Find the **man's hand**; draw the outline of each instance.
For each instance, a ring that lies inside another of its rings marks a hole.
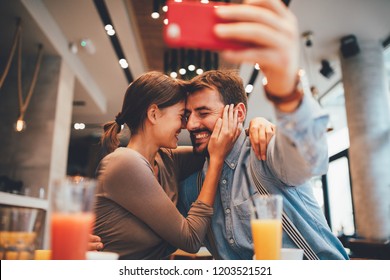
[[[275,134],[276,126],[264,118],[258,117],[251,120],[249,126],[248,133],[251,143],[251,144],[256,156],[260,160],[266,160],[267,148],[269,142],[274,134]]]
[[[101,242],[101,238],[99,236],[90,234],[89,236],[88,245],[88,251],[97,251],[103,249],[103,243]]]
[[[254,46],[247,49],[241,50],[228,50],[222,52],[223,57],[233,63],[239,63],[243,62],[258,63],[268,82],[267,86],[267,90],[276,96],[282,97],[288,95],[294,90],[296,82],[296,77],[299,67],[299,32],[297,20],[294,14],[283,4],[281,0],[246,0],[243,5],[238,5],[220,6],[216,11],[217,16],[231,22],[216,25],[214,31],[217,37],[234,41],[252,44]]]

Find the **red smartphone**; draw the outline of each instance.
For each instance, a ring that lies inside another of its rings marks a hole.
[[[185,1],[181,2],[175,1],[167,1],[168,10],[166,14],[167,24],[165,24],[163,33],[166,44],[172,48],[193,48],[214,50],[233,49],[241,49],[248,48],[250,44],[245,44],[229,40],[223,40],[216,37],[213,31],[213,26],[217,23],[227,22],[218,18],[215,14],[215,9],[222,5],[228,5],[227,3],[213,2],[204,3],[193,1]]]

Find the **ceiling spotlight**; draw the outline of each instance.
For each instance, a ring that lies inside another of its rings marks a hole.
[[[75,130],[84,130],[86,127],[87,126],[83,123],[75,123],[73,127],[74,127]]]
[[[105,30],[108,31],[113,29],[113,26],[110,24],[106,24],[105,26]]]
[[[172,71],[170,74],[170,78],[171,77],[174,79],[176,79],[178,75],[177,72]]]
[[[199,67],[196,71],[197,74],[200,75],[204,72],[204,70],[200,68]]]
[[[245,88],[245,92],[248,94],[252,92],[254,87],[252,84],[247,84]]]
[[[185,68],[181,68],[180,67],[179,72],[181,75],[185,75],[186,73],[186,69]]]
[[[165,5],[162,7],[162,11],[167,12],[168,11],[168,7],[169,6]]]
[[[304,38],[306,47],[312,47],[313,44],[312,39],[313,35],[312,31],[307,31],[303,33],[302,36]]]
[[[119,60],[119,62],[120,66],[124,69],[128,68],[129,65],[128,64],[126,59],[123,58]]]
[[[321,61],[321,68],[319,72],[325,77],[329,79],[334,74],[334,70],[331,66],[329,62],[329,61],[324,59],[324,60]]]
[[[154,19],[158,19],[160,16],[159,12],[160,6],[160,1],[158,0],[154,0],[153,3],[153,11],[151,15],[152,18]]]
[[[106,32],[109,36],[113,36],[115,33],[115,31],[112,25],[111,24],[107,24],[106,26],[105,24],[105,28]]]
[[[160,16],[161,15],[157,12],[153,12],[151,15],[152,18],[154,19],[158,19]]]

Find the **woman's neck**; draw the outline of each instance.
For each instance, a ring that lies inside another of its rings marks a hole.
[[[155,157],[160,147],[159,147],[152,141],[151,141],[150,137],[146,137],[145,135],[141,134],[135,134],[137,135],[132,135],[128,144],[127,147],[132,149],[138,152],[146,158],[153,167],[154,165]]]

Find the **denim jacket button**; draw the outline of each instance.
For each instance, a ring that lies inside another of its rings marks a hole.
[[[226,214],[230,214],[231,211],[230,208],[226,208],[225,211]]]
[[[230,244],[234,244],[235,243],[233,238],[230,238],[229,241]]]
[[[227,182],[224,178],[222,181],[223,184],[226,184]]]

